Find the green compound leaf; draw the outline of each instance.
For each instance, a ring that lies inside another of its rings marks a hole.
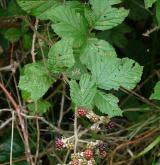
[[[96,0],[90,0],[91,6],[92,4],[93,15],[94,25],[93,25],[95,29],[100,30],[107,30],[112,28],[122,23],[127,16],[129,12],[130,11],[123,9],[125,8],[115,8],[110,5],[112,5],[120,2],[116,0],[112,2],[111,0],[100,0],[102,1]]]
[[[87,32],[88,28],[86,20],[78,13],[75,12],[75,10],[70,8],[71,7],[63,6],[62,5],[58,7],[52,12],[52,14],[55,18],[58,21],[52,25],[52,27],[55,33],[59,35],[60,37],[70,39],[71,37],[74,41],[75,46],[79,47],[85,40],[87,36]]]
[[[83,49],[82,52],[81,59],[82,63],[85,63],[89,60],[87,60],[89,56],[91,56],[95,54],[99,55],[100,56],[112,56],[116,57],[117,55],[114,48],[107,42],[103,40],[100,40],[96,38],[90,38],[92,39],[88,39],[87,43]]]
[[[71,98],[73,102],[77,107],[80,106],[86,108],[91,108],[92,106],[92,102],[94,97],[96,93],[96,86],[93,80],[92,80],[90,75],[86,74],[84,74],[83,76],[82,74],[79,84],[74,80],[71,80],[69,84],[70,86],[70,92]]]
[[[153,7],[151,6],[158,0],[144,0],[145,6],[145,8]]]
[[[122,116],[122,112],[120,108],[118,106],[118,102],[119,102],[118,98],[111,94],[106,94],[102,92],[98,91],[95,96],[94,98],[94,102],[97,107],[102,113],[107,114],[108,114],[109,117],[120,116]]]
[[[93,76],[93,78],[97,84],[100,88],[108,90],[112,89],[116,89],[116,90],[121,86],[127,89],[133,89],[138,82],[140,81],[142,73],[143,67],[141,66],[133,60],[126,58],[120,59],[115,57],[109,56],[102,56],[94,55],[90,57],[90,63],[88,66],[88,67],[91,71]]]
[[[52,15],[52,12],[59,4],[57,0],[17,0],[18,5],[25,11],[31,15],[36,16],[40,19],[45,20],[49,19]]]
[[[29,93],[30,93],[32,99],[35,101],[42,97],[46,92],[51,85],[52,83],[52,79],[48,76],[48,72],[47,70],[42,63],[36,63],[34,64],[29,64],[25,65],[23,74],[20,76],[19,87],[20,89],[25,91]]]
[[[150,97],[150,99],[160,100],[160,81],[158,82],[157,82],[154,88],[154,92]]]
[[[75,61],[73,54],[73,48],[72,50],[73,44],[73,40],[65,39],[63,39],[59,41],[50,48],[48,56],[48,66],[49,70],[50,70],[52,71],[50,72],[57,73],[65,71],[65,69],[72,67],[74,65]]]

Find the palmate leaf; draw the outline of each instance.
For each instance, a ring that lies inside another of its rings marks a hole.
[[[17,0],[18,5],[25,11],[31,15],[38,17],[39,19],[46,20],[50,18],[51,16],[52,11],[60,4],[57,0]]]
[[[92,6],[93,14],[93,18],[92,18],[94,21],[93,27],[98,30],[107,30],[112,28],[123,22],[124,20],[127,16],[129,12],[123,8],[115,8],[111,6],[120,2],[120,1],[113,0],[115,1],[107,0],[100,0],[102,1],[96,0],[90,0],[90,2]]]
[[[150,97],[150,99],[160,100],[160,81],[158,82],[157,82],[154,88],[154,92]]]
[[[52,12],[53,17],[54,16],[57,21],[57,23],[54,23],[52,26],[53,29],[55,33],[59,35],[60,37],[70,39],[71,37],[74,41],[74,45],[78,47],[84,42],[87,36],[87,32],[88,28],[87,22],[80,14],[75,12],[75,10],[70,8],[70,7],[63,5],[62,5],[58,7]]]
[[[121,86],[127,89],[133,89],[138,82],[140,81],[142,73],[143,67],[139,65],[139,64],[132,60],[127,58],[120,59],[116,57],[108,56],[104,56],[92,55],[90,58],[89,64],[88,67],[91,71],[92,75],[98,86],[99,87],[103,89],[109,90],[112,89],[116,89],[116,90]]]
[[[85,74],[81,76],[79,84],[74,80],[71,80],[69,84],[70,86],[70,92],[71,98],[74,104],[78,107],[91,108],[92,106],[92,102],[94,97],[96,93],[96,86],[93,80],[92,80],[90,75],[86,74]]]
[[[106,94],[102,92],[98,91],[95,96],[94,98],[94,102],[97,107],[102,113],[107,114],[108,114],[109,117],[120,116],[122,116],[122,112],[120,108],[118,106],[118,100],[119,102],[118,98],[111,94]]]
[[[104,40],[100,40],[96,38],[90,38],[86,43],[82,51],[81,59],[82,63],[86,63],[88,60],[87,61],[88,57],[89,57],[95,54],[99,55],[100,56],[112,56],[116,57],[117,55],[114,48],[107,42]]]
[[[37,63],[33,64],[29,64],[25,65],[23,74],[20,76],[19,87],[20,89],[29,93],[30,93],[31,97],[34,101],[37,100],[43,96],[51,85],[52,83],[52,79],[48,76],[48,72],[44,65],[41,63]]]
[[[65,69],[72,67],[74,65],[75,61],[73,54],[73,48],[72,50],[73,44],[73,40],[71,40],[63,39],[59,41],[50,48],[48,56],[48,67],[51,72],[56,73],[57,73],[65,71]]]

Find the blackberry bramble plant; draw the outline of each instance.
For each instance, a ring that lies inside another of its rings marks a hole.
[[[33,35],[31,35],[31,44],[29,50],[30,59],[29,57],[20,71],[20,76],[17,90],[20,89],[23,102],[20,107],[26,107],[23,116],[29,119],[35,119],[35,123],[32,125],[30,130],[24,129],[23,125],[26,121],[20,118],[23,134],[23,138],[27,144],[25,148],[28,163],[32,165],[37,164],[54,157],[55,161],[53,164],[89,165],[100,164],[107,156],[110,151],[105,137],[107,133],[103,128],[107,126],[109,130],[115,126],[111,119],[116,116],[123,116],[123,111],[118,104],[119,102],[119,89],[131,90],[134,89],[141,79],[143,68],[139,63],[127,57],[121,58],[124,53],[119,54],[116,52],[121,52],[117,47],[110,42],[104,39],[100,34],[108,33],[118,27],[123,26],[126,18],[129,14],[129,9],[125,8],[124,2],[120,0],[89,0],[85,1],[79,0],[35,0],[31,1],[21,0],[16,0],[16,5],[22,10],[23,16],[18,16],[18,19],[22,20],[23,25],[21,38],[25,33],[30,36],[30,30],[25,27],[33,29]],[[34,132],[36,129],[37,145],[28,140],[28,132]],[[47,146],[48,148],[44,151],[42,146],[46,145],[48,138],[50,142]],[[46,132],[43,139],[41,135],[43,131]],[[50,155],[44,156],[48,151]],[[20,115],[19,108],[17,108]]]

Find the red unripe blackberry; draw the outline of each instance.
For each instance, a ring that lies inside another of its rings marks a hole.
[[[58,138],[55,140],[55,146],[56,150],[61,150],[63,148],[64,142],[63,143],[62,139]]]
[[[99,152],[100,156],[102,159],[106,157],[107,153],[106,151],[102,150],[103,151],[100,150]]]
[[[78,108],[77,112],[79,117],[83,117],[86,116],[87,112],[84,108]]]
[[[75,159],[71,161],[71,165],[79,165],[79,160],[77,159]]]
[[[85,153],[83,154],[85,159],[87,160],[91,160],[89,159],[93,158],[93,151],[91,149],[87,149],[83,152]]]

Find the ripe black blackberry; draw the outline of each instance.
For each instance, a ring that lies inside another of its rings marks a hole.
[[[105,151],[108,147],[109,146],[105,143],[101,143],[98,145],[98,149],[101,151]]]
[[[110,130],[114,129],[116,125],[115,122],[111,121],[108,121],[110,122],[106,125],[106,129]]]

